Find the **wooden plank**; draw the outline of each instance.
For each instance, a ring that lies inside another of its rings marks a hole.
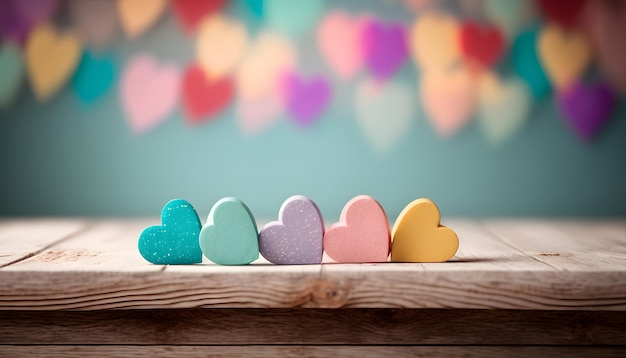
[[[275,357],[319,357],[323,358],[335,356],[350,358],[373,357],[460,357],[564,357],[623,357],[626,353],[626,348],[622,347],[512,347],[476,346],[454,347],[424,346],[365,346],[357,347],[335,346],[184,346],[129,346],[119,345],[117,346],[0,346],[0,355],[11,357],[81,357],[90,356],[159,357],[245,357],[249,356],[274,358]]]
[[[74,219],[44,219],[4,219],[0,225],[0,269],[25,258],[33,255],[44,249],[53,245],[57,242],[77,233],[84,228],[87,224],[86,220]]]
[[[293,266],[276,266],[259,262],[255,265],[232,267],[207,264],[167,267],[149,264],[141,259],[136,249],[137,236],[149,223],[142,221],[117,222],[105,221],[94,225],[90,230],[65,241],[30,258],[0,270],[0,309],[39,310],[85,310],[143,308],[184,308],[207,307],[234,308],[287,308],[296,307],[393,308],[524,309],[557,310],[626,310],[626,267],[623,254],[606,252],[601,246],[585,251],[585,242],[548,221],[507,221],[487,222],[483,227],[467,221],[446,223],[457,231],[461,242],[458,255],[452,262],[435,264],[402,264],[394,263],[351,265],[332,264]],[[612,245],[622,243],[621,226],[615,224],[612,229],[594,228]],[[568,248],[557,256],[552,249]],[[559,246],[547,241],[547,237],[563,244]]]
[[[164,266],[150,264],[141,257],[137,248],[138,237],[143,229],[152,224],[154,220],[135,220],[131,221],[119,220],[97,220],[91,222],[89,227],[67,240],[41,251],[35,255],[5,268],[6,271],[51,272],[57,271],[72,272],[79,272],[84,271],[95,272],[150,272],[162,270]]]
[[[58,311],[0,311],[0,344],[30,345],[45,344],[94,345],[124,344],[135,345],[202,345],[206,344],[239,345],[253,344],[356,345],[580,345],[600,344],[626,345],[626,312],[573,312],[551,311],[370,309],[344,309],[340,310],[310,309],[180,309],[176,310],[115,310],[84,312]]]
[[[496,220],[483,222],[486,229],[500,239],[533,257],[537,260],[545,263],[558,270],[579,272],[583,271],[620,273],[619,277],[620,281],[626,280],[626,231],[618,230],[614,225],[610,230],[601,223],[596,223],[592,221],[576,222],[568,220]]]

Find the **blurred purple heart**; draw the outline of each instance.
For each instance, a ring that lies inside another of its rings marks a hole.
[[[365,25],[362,36],[362,42],[366,65],[372,74],[378,79],[386,79],[393,75],[406,61],[408,54],[406,32],[403,24],[397,23],[385,24],[372,20]]]
[[[23,42],[32,28],[38,24],[47,20],[52,16],[57,8],[58,0],[2,0],[0,3],[0,32],[4,37]]]
[[[318,117],[322,114],[330,102],[332,90],[328,82],[324,77],[318,76],[307,80],[298,76],[297,74],[288,74],[283,79],[283,84],[284,94],[287,104],[287,110],[299,126],[305,127],[311,124]]]
[[[605,124],[608,120],[615,106],[615,97],[609,86],[603,83],[595,84],[586,86],[580,83],[576,83],[564,92],[558,94],[558,102],[559,108],[563,116],[579,137],[586,141],[591,140],[595,135]]]

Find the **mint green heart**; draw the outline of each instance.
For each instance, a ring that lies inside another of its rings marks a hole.
[[[325,1],[321,0],[308,0],[304,1],[284,0],[266,0],[264,9],[266,18],[271,27],[285,35],[292,37],[298,37],[304,34],[313,28],[321,15],[325,5]]]
[[[8,107],[13,101],[18,93],[23,77],[23,65],[22,56],[19,48],[12,43],[6,42],[0,48],[0,108]]]
[[[220,200],[212,207],[207,220],[200,233],[199,240],[200,246],[205,257],[217,264],[224,265],[246,265],[259,258],[258,231],[254,217],[248,207],[242,202],[236,198],[228,197]]]
[[[155,264],[190,264],[202,262],[202,253],[198,243],[198,238],[201,228],[201,223],[195,210],[189,202],[181,199],[177,199],[169,202],[165,205],[162,211],[162,226],[154,226],[146,228],[142,233],[139,239],[138,248],[141,255],[148,261]]]

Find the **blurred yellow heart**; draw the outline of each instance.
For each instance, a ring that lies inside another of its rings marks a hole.
[[[445,262],[454,256],[458,248],[459,242],[456,233],[448,227],[440,225],[440,213],[435,203],[428,199],[422,198],[414,201],[405,207],[398,217],[392,229],[392,239],[391,262]]]
[[[134,38],[140,35],[148,29],[161,15],[165,11],[167,4],[167,0],[118,0],[117,5],[120,21],[125,32],[129,37]]]
[[[554,25],[549,25],[542,31],[538,40],[538,50],[541,62],[548,76],[556,87],[561,88],[565,88],[580,76],[586,68],[591,59],[591,52],[589,44],[581,33],[571,30],[564,30]]]
[[[410,45],[416,65],[423,70],[445,70],[459,59],[460,54],[458,41],[459,35],[459,27],[455,18],[447,15],[436,13],[427,13],[420,17],[414,25],[411,31]]]
[[[81,46],[77,36],[69,32],[59,34],[51,24],[42,24],[35,28],[31,33],[25,45],[25,53],[26,65],[30,81],[36,96],[40,101],[45,101],[52,97],[65,83],[75,70],[81,55]]]
[[[248,43],[248,35],[243,24],[239,22],[235,22],[221,15],[213,15],[204,20],[199,27],[199,35],[196,50],[198,61],[207,76],[213,79],[218,79],[230,73],[239,62],[245,51]]]
[[[255,100],[268,95],[276,95],[279,91],[280,78],[286,73],[292,70],[297,65],[297,55],[291,42],[285,38],[273,33],[265,32],[258,35],[255,41],[238,68],[235,76],[237,85],[238,93],[241,97],[251,100]]]

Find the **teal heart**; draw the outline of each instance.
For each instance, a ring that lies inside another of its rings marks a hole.
[[[245,4],[248,9],[257,17],[261,18],[264,14],[264,4],[265,0],[245,0]]]
[[[18,46],[8,42],[5,42],[0,48],[0,108],[4,108],[9,106],[17,96],[23,77],[23,64],[21,52]]]
[[[161,214],[162,222],[162,226],[154,226],[146,228],[140,236],[138,246],[140,254],[148,261],[155,264],[192,264],[202,262],[202,252],[198,242],[198,238],[201,228],[201,223],[195,210],[189,202],[181,199],[176,199],[167,203],[164,207]]]
[[[304,34],[313,28],[320,16],[325,6],[325,1],[321,0],[308,0],[304,1],[284,0],[266,0],[264,10],[266,19],[272,28],[290,37],[297,37]]]
[[[541,65],[537,52],[537,45],[538,29],[534,29],[521,33],[515,40],[512,47],[513,64],[517,72],[528,85],[532,93],[535,98],[540,98],[548,94],[551,89],[551,85]]]
[[[112,85],[116,76],[116,70],[114,62],[111,56],[105,55],[96,57],[90,51],[85,51],[78,68],[75,73],[72,81],[72,85],[75,92],[80,101],[86,104],[90,104],[102,96]]]
[[[220,200],[213,206],[210,212],[206,223],[200,233],[199,243],[205,257],[217,264],[224,265],[245,265],[251,263],[259,257],[258,230],[254,217],[248,207],[242,202],[236,198],[228,197]]]

